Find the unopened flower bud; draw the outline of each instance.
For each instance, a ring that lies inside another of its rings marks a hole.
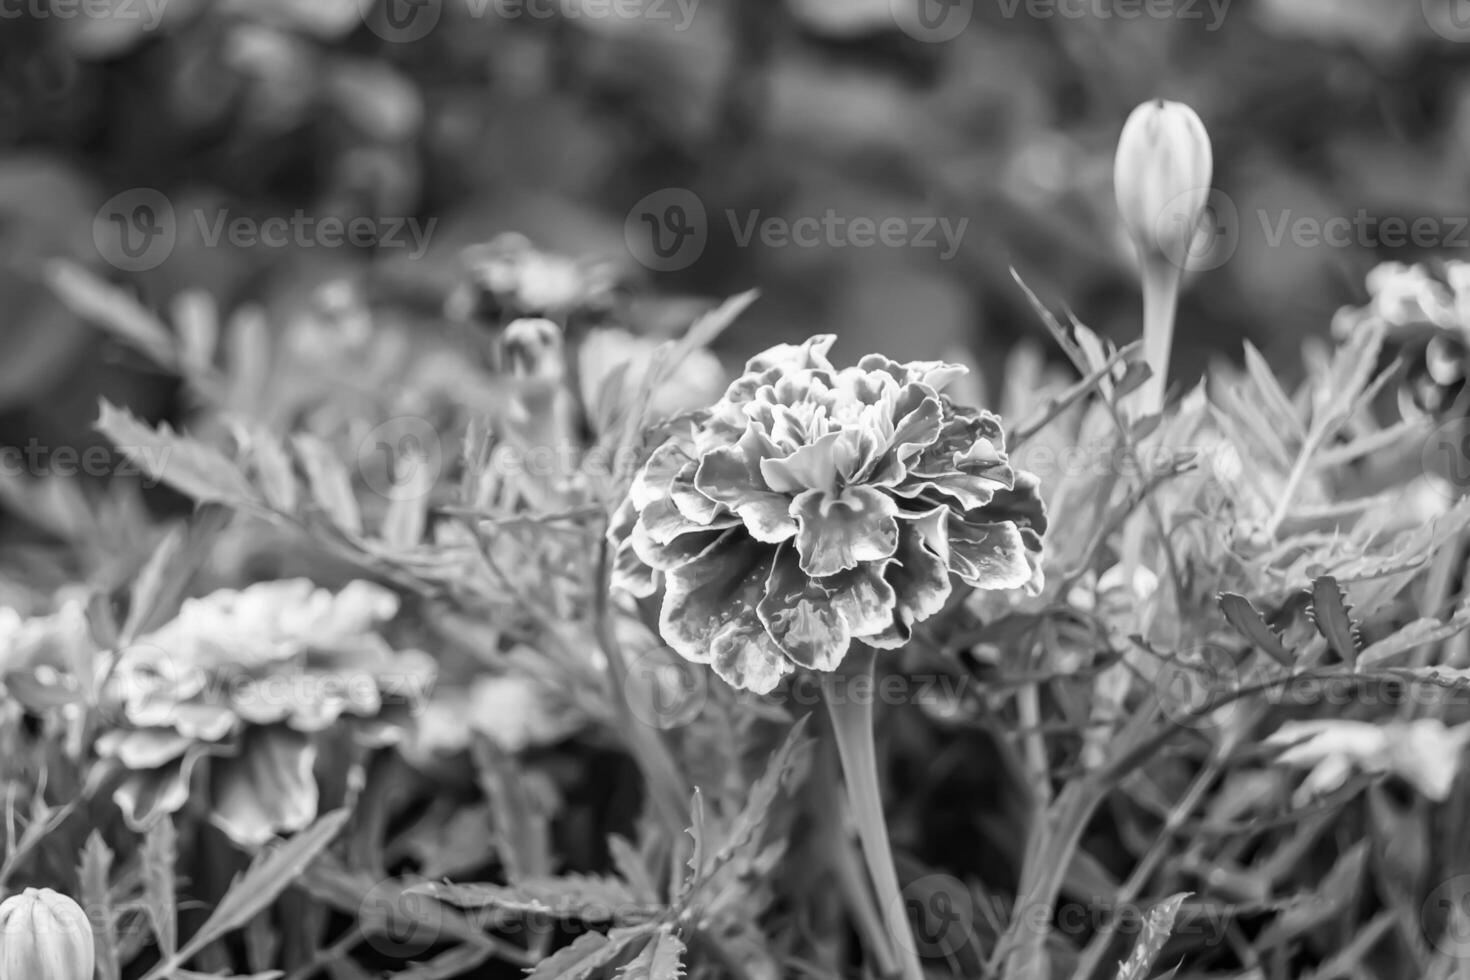
[[[0,978],[43,978],[50,980],[92,980],[95,966],[93,933],[87,915],[75,901],[53,890],[30,888],[0,903]]]
[[[1145,264],[1162,257],[1182,270],[1207,200],[1212,176],[1212,152],[1208,134],[1197,113],[1182,103],[1154,100],[1138,106],[1129,117],[1120,135],[1115,162],[1115,192],[1120,215]]]
[[[1118,145],[1115,164],[1115,191],[1121,218],[1135,244],[1140,262],[1144,304],[1143,355],[1152,375],[1139,388],[1135,402],[1144,414],[1157,413],[1163,407],[1180,280],[1209,195],[1212,172],[1212,152],[1207,132],[1196,113],[1184,104],[1156,100],[1136,107],[1125,124]]]

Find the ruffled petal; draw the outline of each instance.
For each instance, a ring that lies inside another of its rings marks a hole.
[[[733,685],[755,689],[769,681],[773,686],[782,670],[773,660],[784,660],[760,623],[757,607],[763,594],[774,555],[773,550],[736,531],[730,531],[698,559],[668,572],[660,619],[660,633],[669,646],[685,658],[700,663],[714,663]],[[731,677],[743,678],[738,685]]]
[[[951,595],[953,588],[949,567],[949,550],[947,538],[948,508],[937,509],[903,526],[897,552],[886,568],[885,577],[895,593],[894,613],[882,631],[863,639],[871,645],[882,648],[896,648],[908,642],[915,626],[941,611]]]
[[[868,487],[850,487],[833,496],[814,489],[799,494],[791,504],[791,514],[798,522],[796,545],[801,557],[801,567],[809,575],[817,577],[833,575],[867,561],[878,561],[892,556],[897,546],[898,535],[897,506],[884,492]]]
[[[318,788],[313,772],[317,751],[308,736],[279,726],[249,730],[238,757],[217,760],[210,772],[214,807],[210,820],[236,843],[249,848],[259,847],[279,834],[302,830],[316,817],[318,808]]]
[[[786,544],[779,550],[758,609],[762,623],[784,653],[799,666],[825,671],[835,670],[845,656],[855,631],[872,632],[892,617],[893,593],[875,566],[862,566],[840,575],[817,581],[801,570],[795,549]]]
[[[695,488],[706,497],[724,505],[738,515],[756,540],[772,544],[786,540],[796,533],[796,524],[789,514],[789,498],[769,489],[759,470],[763,452],[769,450],[769,442],[752,426],[735,446],[722,447],[706,454],[700,462],[694,481]]]
[[[983,589],[1010,589],[1025,586],[1032,578],[1032,570],[1026,556],[1026,547],[1019,530],[1013,522],[981,523],[961,519],[950,521],[948,539],[951,555],[951,567],[957,576],[971,586]]]

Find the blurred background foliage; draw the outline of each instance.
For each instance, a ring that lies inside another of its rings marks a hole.
[[[834,331],[843,359],[878,349],[901,358],[931,358],[964,346],[994,378],[1006,347],[1041,330],[1008,275],[1013,265],[1038,293],[1116,340],[1135,337],[1140,311],[1130,251],[1115,219],[1111,182],[1114,141],[1129,109],[1153,95],[1184,101],[1197,109],[1215,140],[1215,182],[1241,215],[1241,240],[1231,260],[1187,284],[1176,345],[1176,378],[1194,377],[1216,351],[1231,357],[1249,337],[1289,375],[1302,336],[1325,331],[1336,308],[1363,300],[1363,274],[1383,258],[1420,259],[1412,250],[1271,246],[1256,215],[1449,217],[1470,214],[1470,44],[1444,36],[1451,0],[1180,0],[1173,16],[1125,18],[1111,0],[1035,5],[979,0],[967,30],[943,44],[915,40],[897,28],[893,0],[698,0],[686,24],[671,0],[653,0],[664,16],[574,16],[583,0],[557,0],[558,17],[505,17],[495,1],[443,0],[437,27],[414,42],[384,40],[372,0],[152,0],[162,19],[151,27],[142,0],[89,0],[87,17],[65,0],[8,4],[0,35],[0,440],[88,445],[99,393],[155,417],[172,413],[175,388],[78,321],[46,289],[39,266],[54,255],[82,261],[161,309],[184,288],[204,287],[227,306],[260,301],[278,319],[303,303],[313,283],[345,273],[367,276],[377,301],[435,313],[464,246],[515,229],[548,250],[615,260],[640,290],[698,300],[758,286],[764,297],[723,342],[732,361],[779,339]],[[970,219],[958,255],[940,262],[937,249],[743,249],[717,217],[700,260],[674,274],[639,270],[622,238],[633,202],[668,186],[688,188],[715,214],[929,216]],[[139,186],[161,190],[181,215],[201,207],[256,217],[293,213],[435,220],[430,249],[419,259],[393,249],[207,246],[194,222],[180,219],[178,245],[158,268],[131,275],[105,265],[91,226],[104,200]]]

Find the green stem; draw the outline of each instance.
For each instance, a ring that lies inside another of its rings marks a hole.
[[[1143,415],[1155,414],[1162,411],[1167,384],[1179,289],[1182,271],[1164,259],[1153,256],[1142,261],[1142,281],[1144,308],[1143,331],[1143,348],[1145,361],[1153,374],[1140,388],[1138,403]]]
[[[828,709],[843,770],[849,803],[855,818],[867,866],[886,927],[901,960],[904,980],[923,980],[923,974],[892,857],[879,788],[872,718],[872,697],[853,695],[863,687],[848,682],[866,676],[866,692],[871,692],[876,651],[858,644],[847,656],[838,672],[821,675]]]

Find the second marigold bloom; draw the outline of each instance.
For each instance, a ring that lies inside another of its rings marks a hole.
[[[965,369],[940,362],[899,363],[875,354],[852,368],[837,370],[826,357],[835,337],[824,334],[799,345],[780,345],[753,359],[719,402],[695,420],[690,432],[661,446],[639,472],[613,534],[620,546],[616,584],[637,595],[652,595],[662,573],[664,594],[659,628],[666,642],[686,659],[708,664],[735,687],[766,693],[798,666],[827,672],[838,667],[854,639],[882,649],[902,646],[914,626],[938,612],[952,593],[951,575],[978,589],[1040,588],[1039,553],[1046,520],[1032,475],[1014,472],[1006,457],[1000,420],[987,412],[955,406],[942,392]]]

